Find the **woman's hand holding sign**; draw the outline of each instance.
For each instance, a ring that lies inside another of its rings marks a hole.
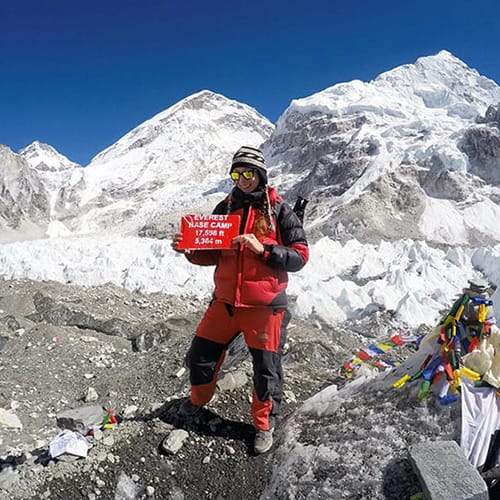
[[[182,233],[178,232],[173,237],[171,244],[172,249],[177,252],[180,253],[185,254],[189,254],[191,250],[179,248],[180,243],[181,245],[182,239]]]
[[[232,239],[232,244],[240,244],[252,251],[258,255],[263,255],[265,250],[264,246],[257,238],[252,232],[248,234],[238,235]]]

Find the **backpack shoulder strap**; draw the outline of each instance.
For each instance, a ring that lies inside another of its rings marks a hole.
[[[280,198],[276,199],[276,200],[274,205],[272,205],[271,210],[272,214],[276,217],[276,221],[278,218],[283,204],[283,200]]]
[[[274,222],[276,230],[276,235],[278,243],[281,245],[283,244],[278,220],[279,220],[279,215],[280,215],[283,204],[283,200],[280,196],[275,200],[275,204],[271,204],[271,212],[274,218]]]

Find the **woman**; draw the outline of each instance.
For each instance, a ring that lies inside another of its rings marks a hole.
[[[273,432],[282,397],[282,376],[281,359],[283,342],[282,324],[287,304],[286,290],[288,279],[287,272],[299,271],[308,261],[308,245],[301,221],[291,209],[268,183],[267,170],[262,152],[253,147],[241,147],[233,157],[230,174],[235,186],[230,194],[215,207],[213,214],[232,214],[241,216],[240,234],[232,240],[233,249],[224,250],[178,250],[183,236],[178,232],[171,243],[174,250],[184,252],[189,261],[198,265],[215,265],[213,299],[198,327],[187,357],[190,371],[191,395],[181,406],[180,413],[185,416],[192,416],[211,399],[215,391],[217,376],[228,346],[241,331],[253,359],[254,385],[251,412],[256,431],[254,447],[256,453],[266,453],[273,444]]]

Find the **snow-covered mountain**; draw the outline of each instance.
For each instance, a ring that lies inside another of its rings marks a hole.
[[[19,151],[19,155],[24,158],[39,175],[41,180],[48,195],[48,203],[49,221],[57,220],[59,218],[67,218],[68,212],[74,205],[68,194],[74,192],[74,186],[81,185],[83,174],[83,170],[80,165],[72,161],[57,151],[51,146],[35,140],[33,143]]]
[[[30,239],[43,237],[44,232],[43,228],[47,225],[49,217],[48,202],[49,195],[46,190],[38,172],[21,156],[15,153],[5,146],[0,145],[0,242],[13,241],[21,239]]]
[[[431,243],[480,245],[500,242],[500,228],[496,222],[500,216],[500,87],[445,50],[382,74],[370,82],[355,81],[338,84],[314,95],[293,101],[274,126],[253,108],[209,91],[203,91],[188,97],[138,126],[96,156],[84,170],[48,146],[36,143],[18,153],[32,166],[46,191],[48,219],[59,220],[74,233],[109,233],[155,235],[170,233],[182,215],[188,211],[207,212],[231,186],[226,174],[232,153],[242,144],[262,145],[269,163],[271,180],[292,204],[299,193],[310,200],[307,223],[311,237],[329,236],[346,241],[351,238],[373,243],[404,238],[422,239]]]
[[[149,226],[177,224],[181,215],[190,210],[211,210],[215,202],[230,185],[227,174],[232,154],[242,144],[260,145],[271,133],[274,127],[271,123],[252,108],[209,91],[202,91],[181,101],[138,126],[94,158],[86,168],[82,186],[75,186],[74,198],[79,198],[79,215],[68,223],[74,231],[89,232],[116,228],[120,231],[136,234],[140,230],[147,233]]]
[[[448,52],[443,51],[434,56],[419,58],[416,63],[399,67],[380,75],[370,83],[355,81],[339,84],[306,98],[293,101],[278,121],[275,131],[264,147],[277,182],[289,191],[290,197],[299,192],[311,200],[310,227],[319,233],[347,239],[353,237],[365,241],[406,237],[450,244],[475,244],[500,240],[500,229],[497,223],[500,216],[500,142],[499,119],[500,87],[494,82],[482,76]]]
[[[36,141],[19,151],[19,155],[26,159],[31,166],[40,172],[61,172],[74,169],[81,166],[74,162],[73,162],[63,155],[50,145]]]
[[[40,238],[44,237],[50,221],[67,215],[67,207],[61,202],[68,187],[80,179],[82,174],[81,167],[56,151],[52,146],[36,141],[21,150],[17,154],[4,146],[0,146],[0,206],[2,207],[0,217],[0,242]]]
[[[26,203],[37,208],[31,221],[25,213],[26,224],[31,223],[33,237],[42,237],[47,230],[47,224],[51,221],[51,233],[69,229],[76,233],[101,232],[155,234],[177,224],[182,214],[190,210],[209,211],[222,192],[228,191],[231,184],[227,176],[232,153],[243,144],[260,145],[270,136],[274,126],[253,108],[209,91],[201,91],[183,100],[136,127],[93,159],[85,169],[58,153],[53,147],[36,141],[16,154],[8,150],[0,160],[0,179],[5,176],[12,177],[11,170],[15,170],[17,178],[29,185],[36,185],[39,198],[35,204]],[[4,209],[4,217],[7,225],[20,229],[17,213]],[[4,203],[6,207],[24,203],[11,195]],[[7,239],[33,239],[23,231]]]

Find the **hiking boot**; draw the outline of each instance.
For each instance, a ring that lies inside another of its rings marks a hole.
[[[270,450],[273,444],[273,433],[274,429],[272,428],[268,430],[257,430],[255,435],[254,444],[254,449],[255,453],[260,454],[265,453]]]
[[[203,406],[193,404],[189,398],[186,398],[182,403],[179,408],[178,413],[180,416],[185,417],[192,417],[197,414],[202,407]]]

